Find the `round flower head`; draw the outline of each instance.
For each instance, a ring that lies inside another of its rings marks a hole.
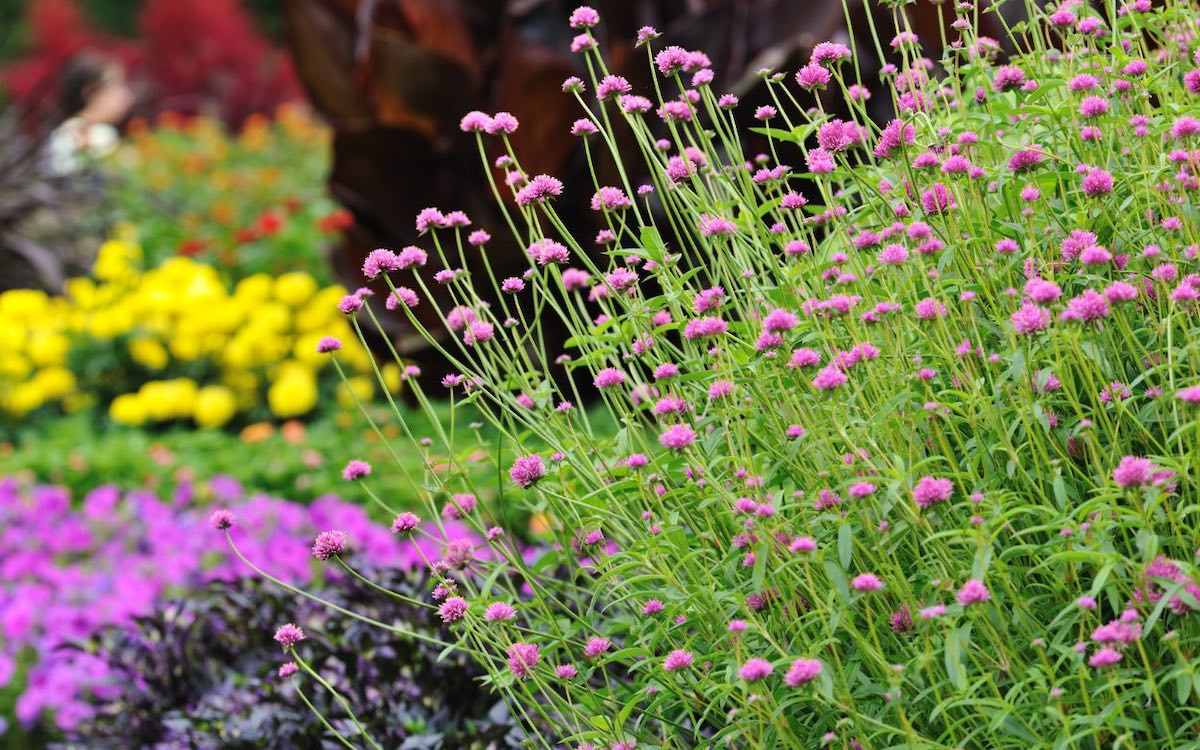
[[[586,644],[584,650],[584,656],[588,659],[596,659],[604,653],[608,651],[611,646],[611,642],[605,638],[599,637],[592,637]]]
[[[668,672],[678,671],[691,666],[694,660],[694,656],[686,650],[679,649],[671,652],[664,658],[663,665],[663,669]]]
[[[539,662],[540,654],[538,646],[530,643],[519,642],[511,645],[507,652],[508,658],[507,662],[510,672],[518,679],[526,679]]]
[[[517,458],[510,470],[510,477],[514,483],[523,488],[530,488],[545,476],[546,470],[543,460],[539,455],[533,454]]]
[[[589,28],[598,24],[600,20],[599,13],[594,9],[588,6],[579,6],[570,14],[569,21],[569,25],[573,28]]]
[[[274,640],[286,649],[291,647],[305,639],[305,635],[302,629],[295,624],[289,623],[279,627],[274,634]]]
[[[805,659],[801,658],[794,661],[785,676],[785,683],[791,687],[797,687],[811,682],[817,678],[822,671],[823,665],[819,660],[813,659]]]
[[[468,602],[461,597],[455,596],[447,598],[440,606],[438,610],[439,616],[444,623],[452,623],[462,619],[465,615],[469,607]]]
[[[324,561],[335,555],[340,555],[344,552],[347,541],[346,532],[339,530],[322,531],[316,538],[312,548],[312,554],[316,559]]]
[[[755,657],[748,660],[739,668],[738,675],[740,679],[749,682],[755,682],[763,679],[772,673],[774,668],[770,662],[761,658]]]
[[[294,662],[290,661],[285,663],[278,668],[278,677],[282,679],[297,673],[299,669],[298,665]]]
[[[689,425],[683,424],[670,427],[659,436],[659,442],[665,447],[675,450],[681,450],[694,442],[697,436],[694,430]]]
[[[217,509],[210,514],[209,519],[210,525],[219,530],[226,530],[232,527],[236,517],[229,509]]]
[[[352,459],[346,465],[342,473],[343,478],[349,481],[354,481],[369,476],[372,470],[370,465],[366,462],[358,459]]]
[[[484,614],[483,619],[490,622],[505,621],[515,618],[516,614],[515,608],[510,604],[503,602],[495,602],[487,607]]]
[[[875,575],[870,573],[864,573],[854,578],[851,583],[851,587],[855,590],[861,592],[867,592],[876,591],[882,589],[883,585],[882,581]]]
[[[399,534],[408,534],[415,530],[420,524],[420,518],[415,514],[411,512],[402,512],[393,521],[391,525],[391,532]]]
[[[965,607],[971,605],[988,601],[990,598],[990,593],[984,584],[980,581],[976,579],[969,579],[958,592],[956,596],[959,603]]]
[[[918,508],[925,509],[935,504],[948,500],[953,493],[953,484],[951,480],[943,478],[935,478],[931,476],[922,476],[914,487],[912,492],[913,498]]]

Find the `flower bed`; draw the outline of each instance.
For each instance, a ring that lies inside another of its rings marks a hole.
[[[381,568],[413,569],[424,557],[440,554],[442,533],[435,527],[414,543],[396,539],[386,528],[371,522],[362,508],[328,496],[305,505],[246,492],[234,479],[215,477],[201,484],[183,484],[167,499],[145,491],[121,492],[105,485],[73,499],[67,490],[52,486],[26,486],[10,478],[0,480],[0,619],[0,695],[16,690],[14,719],[27,729],[43,722],[67,731],[92,717],[92,694],[109,695],[119,687],[108,663],[91,653],[71,647],[113,626],[132,627],[135,617],[152,614],[164,595],[180,596],[211,582],[253,577],[251,571],[225,553],[223,540],[210,527],[211,500],[230,505],[239,518],[234,537],[247,555],[287,582],[300,585],[316,584],[308,552],[318,531],[333,527],[346,530],[365,564]],[[448,538],[471,538],[463,526],[451,521],[442,526]]]

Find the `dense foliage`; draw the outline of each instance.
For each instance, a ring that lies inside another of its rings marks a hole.
[[[329,168],[329,131],[296,106],[283,106],[271,117],[251,115],[235,136],[216,119],[163,114],[151,124],[138,120],[131,125],[127,143],[104,168],[114,219],[135,225],[150,267],[176,254],[211,263],[234,281],[260,272],[275,275],[303,269],[323,284],[331,280],[325,255],[337,232],[348,227],[352,219],[344,209],[337,209],[325,192],[324,180]]]
[[[453,364],[444,382],[452,398],[480,409],[519,456],[507,473],[508,498],[545,514],[559,546],[530,566],[492,528],[485,548],[450,548],[430,565],[442,574],[430,601],[543,747],[855,747],[1008,748],[1195,747],[1197,714],[1198,572],[1196,408],[1200,408],[1196,191],[1200,185],[1200,71],[1195,2],[1132,0],[1101,14],[1079,3],[1026,7],[1030,21],[1011,29],[1012,57],[974,30],[985,5],[939,5],[950,23],[944,59],[928,60],[900,2],[888,3],[894,27],[872,28],[896,114],[889,123],[868,120],[853,48],[823,41],[799,72],[763,71],[776,103],[756,110],[770,153],[748,156],[730,113],[738,97],[715,91],[704,52],[655,46],[653,28],[637,38],[655,72],[653,92],[606,72],[594,9],[580,7],[570,18],[589,79],[563,82],[582,107],[573,132],[587,140],[591,162],[616,169],[617,184],[596,183],[592,206],[609,224],[592,246],[567,232],[554,203],[565,187],[554,175],[526,175],[506,136],[523,126],[507,113],[468,113],[461,127],[509,153],[485,167],[513,234],[530,251],[528,271],[512,279],[461,272],[465,252],[487,254],[488,235],[460,212],[429,208],[416,218],[423,246],[372,253],[363,275],[386,280],[400,310],[431,304],[430,280],[448,287],[456,306],[438,310],[454,340],[425,333]],[[430,514],[474,487],[461,462],[413,481]],[[615,436],[596,434],[567,373],[590,381],[622,428]],[[636,143],[653,183],[629,185],[616,144],[619,135]],[[571,325],[570,353],[544,350],[541,327],[552,317]],[[479,303],[482,285],[529,298],[536,310]],[[333,528],[313,554],[332,562],[355,543]],[[304,646],[303,623],[278,628],[275,638],[289,654]],[[483,534],[496,519],[455,499],[457,512]],[[340,307],[363,321],[378,300],[351,294]],[[845,96],[850,120],[824,115],[823,96]],[[392,530],[409,534],[417,518],[401,513]],[[317,671],[300,669],[297,681],[318,690]],[[512,579],[524,578],[534,596],[523,598]]]
[[[291,594],[244,579],[234,582],[213,584],[180,600],[160,605],[152,615],[138,618],[133,627],[109,628],[87,646],[114,676],[114,690],[94,698],[95,715],[71,733],[88,748],[185,747],[197,750],[328,748],[342,747],[304,702],[311,701],[322,713],[341,712],[328,692],[310,692],[279,679],[280,654],[269,633],[276,622],[300,618],[310,626],[303,657],[340,691],[369,732],[393,749],[422,750],[519,747],[520,735],[503,701],[478,682],[480,670],[463,653],[441,658],[442,648],[422,640],[401,640],[374,626],[345,618],[319,604],[297,604]],[[445,639],[448,630],[431,611],[411,602],[427,587],[403,573],[369,566],[361,572],[406,598],[401,600],[355,579],[337,580],[326,595],[327,601],[383,622],[400,622],[431,637]],[[352,738],[356,733],[348,719],[334,724]]]
[[[13,748],[22,747],[22,729],[42,738],[90,724],[98,706],[127,697],[124,691],[136,689],[123,670],[137,670],[138,664],[121,661],[125,651],[106,653],[77,645],[101,635],[113,648],[139,617],[171,618],[160,597],[196,596],[196,608],[236,613],[237,601],[221,604],[208,584],[232,585],[252,572],[221,552],[222,542],[207,529],[211,502],[221,502],[243,517],[235,533],[240,546],[272,569],[277,578],[291,584],[319,583],[306,553],[317,530],[333,525],[349,530],[357,542],[358,560],[376,570],[408,570],[423,564],[425,556],[437,554],[446,540],[435,527],[421,544],[401,543],[369,518],[362,507],[327,495],[306,506],[247,491],[231,477],[215,476],[202,482],[181,483],[170,496],[158,497],[146,490],[121,491],[110,485],[95,488],[74,500],[67,489],[0,478],[0,571],[0,713],[17,719],[6,738]],[[452,521],[442,529],[454,539],[471,539],[470,531]],[[211,674],[212,662],[194,664],[197,690],[202,687],[200,674]],[[201,649],[203,645],[174,640],[169,648]],[[145,679],[153,679],[152,662],[145,662]],[[166,703],[179,695],[172,692],[157,699]],[[267,674],[246,672],[248,676],[263,680]],[[219,650],[203,658],[218,659]],[[173,634],[182,640],[186,628]],[[177,651],[162,652],[163,660]],[[133,639],[120,648],[132,648]]]

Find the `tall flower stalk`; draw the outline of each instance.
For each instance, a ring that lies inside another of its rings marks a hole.
[[[387,279],[388,298],[447,360],[446,394],[494,428],[462,454],[457,421],[431,438],[448,459],[412,481],[427,516],[463,519],[488,540],[481,548],[451,544],[430,566],[444,577],[430,597],[541,747],[1031,747],[1188,746],[1199,685],[1191,655],[1197,645],[1196,410],[1200,405],[1196,327],[1200,233],[1194,201],[1200,167],[1200,65],[1194,3],[1133,1],[1102,13],[1077,3],[1026,6],[1028,21],[1011,29],[1013,56],[975,31],[982,7],[944,4],[943,58],[929,60],[901,2],[870,18],[895,118],[869,121],[854,49],[824,41],[801,70],[761,72],[774,104],[753,113],[762,126],[740,129],[736,96],[718,91],[705,53],[657,44],[653,28],[639,31],[655,85],[644,93],[607,69],[590,7],[571,14],[582,71],[562,86],[582,107],[572,132],[586,140],[594,185],[566,187],[552,175],[526,175],[507,138],[520,124],[508,113],[465,115],[508,226],[474,230],[463,213],[429,208],[416,218],[422,246],[374,253],[363,273]],[[537,556],[522,554],[507,529],[475,507],[471,458],[490,454],[503,492],[499,507],[523,505],[537,513],[550,544]],[[605,227],[595,239],[574,237],[554,201],[567,189],[589,189]],[[511,231],[529,255],[523,276],[497,279],[488,261],[489,231]],[[411,309],[432,302],[432,283],[446,285],[454,306],[437,311],[448,337],[424,328]],[[381,301],[358,293],[342,301],[361,338]],[[550,322],[570,329],[565,352],[548,348]],[[425,408],[437,397],[409,379],[414,399]],[[835,96],[847,99],[848,120],[828,114]],[[392,528],[408,534],[418,519],[408,512]],[[758,138],[767,154],[744,152]]]

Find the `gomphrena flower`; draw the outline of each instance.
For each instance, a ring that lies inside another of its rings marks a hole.
[[[516,609],[511,605],[505,602],[494,602],[486,608],[483,618],[486,621],[491,622],[506,621],[515,618],[516,614]]]
[[[665,447],[675,450],[681,450],[694,442],[696,438],[696,434],[690,425],[683,424],[672,426],[660,435],[659,442]]]
[[[791,687],[797,687],[813,681],[821,674],[823,666],[821,660],[800,658],[794,661],[786,674],[784,679],[786,684]]]
[[[335,337],[329,336],[324,336],[319,341],[316,348],[318,353],[329,353],[340,350],[342,347],[342,342]]]
[[[278,643],[285,649],[289,648],[305,639],[305,635],[302,629],[295,624],[289,623],[279,627],[274,634],[274,640]]]
[[[861,592],[868,592],[877,591],[883,588],[883,583],[876,575],[869,573],[865,573],[857,576],[851,581],[851,587],[855,590]]]
[[[452,623],[461,620],[465,615],[469,608],[468,602],[460,596],[450,596],[438,607],[438,614],[444,623]]]
[[[296,674],[299,670],[299,666],[293,661],[289,661],[280,666],[277,673],[279,678],[283,679]]]
[[[682,649],[678,649],[670,652],[663,660],[663,669],[668,672],[672,672],[684,669],[693,665],[694,657],[691,652]]]
[[[980,581],[976,579],[970,579],[961,587],[956,596],[957,601],[964,607],[988,601],[990,598],[990,593],[984,584]]]
[[[743,663],[738,672],[739,678],[747,682],[754,682],[759,681],[770,675],[773,671],[774,667],[769,661],[758,657],[753,657]]]
[[[401,512],[393,521],[391,525],[391,532],[399,534],[409,534],[420,526],[420,517],[411,512]]]
[[[510,671],[518,679],[525,679],[530,675],[540,660],[540,651],[537,645],[525,642],[518,642],[511,645],[507,652],[508,658],[507,663]],[[564,674],[559,672],[558,677],[570,679]]]
[[[232,527],[237,517],[228,509],[218,509],[213,511],[209,517],[209,523],[215,528],[219,530],[226,530]]]
[[[544,477],[546,472],[545,464],[540,456],[536,454],[518,457],[510,469],[510,477],[514,483],[523,488],[531,487]]]
[[[342,473],[343,478],[349,481],[353,481],[367,477],[371,474],[371,467],[367,462],[357,459],[352,459],[346,465]]]
[[[954,489],[953,482],[945,478],[937,478],[930,476],[922,476],[914,487],[912,493],[913,499],[919,509],[926,509],[937,503],[944,502],[952,496]]]
[[[340,555],[344,553],[347,541],[347,533],[340,530],[328,530],[320,533],[316,538],[312,547],[312,554],[314,558],[324,561],[336,555]]]

